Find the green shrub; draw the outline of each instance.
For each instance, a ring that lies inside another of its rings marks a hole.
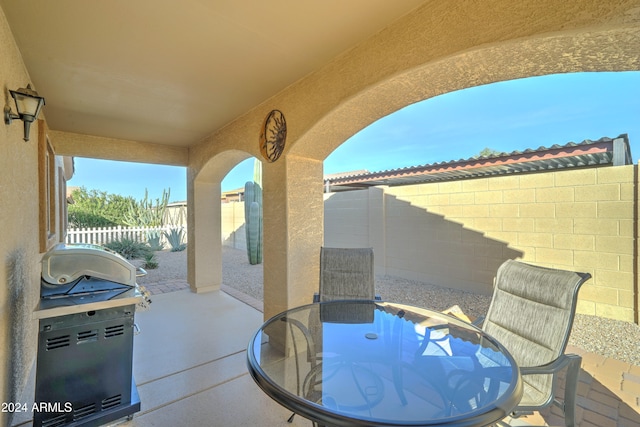
[[[68,222],[70,228],[75,228],[111,227],[116,225],[116,223],[102,215],[82,210],[82,208],[75,207],[72,209],[70,208],[68,212]]]
[[[158,266],[157,258],[153,252],[150,252],[144,256],[145,261],[144,268],[149,269],[156,269]]]
[[[164,232],[164,234],[168,241],[171,247],[172,252],[182,251],[186,248],[186,244],[182,243],[184,235],[184,230],[181,228],[171,228],[169,232],[170,233]]]
[[[115,240],[104,245],[106,247],[120,254],[126,259],[138,259],[145,258],[147,254],[152,253],[151,248],[144,243],[140,242],[127,238],[123,238],[119,240]]]
[[[127,212],[130,202],[136,200],[131,197],[126,197],[97,190],[88,190],[84,187],[74,189],[71,195],[73,203],[68,205],[68,221],[70,227],[84,228],[95,227],[106,227],[118,225],[124,225],[124,214]]]
[[[148,232],[148,243],[152,251],[159,251],[163,250],[165,244],[161,242],[161,235],[160,231],[156,230],[153,230]]]

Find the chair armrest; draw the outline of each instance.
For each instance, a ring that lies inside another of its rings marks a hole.
[[[291,329],[294,325],[301,332],[305,338],[307,346],[307,351],[308,357],[312,364],[315,365],[316,361],[315,344],[312,337],[310,332],[306,326],[301,322],[296,319],[293,319],[286,316],[281,316],[280,320],[290,325]],[[291,333],[293,337],[293,330],[291,330]]]
[[[486,316],[479,316],[479,317],[472,321],[471,324],[477,327],[479,327],[484,323],[485,317]]]
[[[578,355],[572,354],[562,354],[556,359],[544,365],[537,366],[533,367],[520,367],[521,375],[554,374],[559,371],[570,364],[575,363],[580,363],[582,358]]]
[[[462,309],[456,304],[442,311],[442,313],[452,316],[464,322],[469,323],[479,328],[481,324],[482,324],[484,320],[484,316],[479,317],[475,318],[464,313]]]
[[[575,425],[575,415],[578,381],[579,374],[582,357],[574,354],[564,354],[553,361],[547,364],[535,367],[521,367],[520,371],[522,375],[541,374],[549,374],[553,376],[553,389],[555,389],[556,375],[561,369],[567,367],[564,391],[564,401],[560,401],[551,395],[546,405],[552,403],[559,407],[564,414],[566,425]],[[533,406],[517,406],[515,413],[524,411],[539,410],[540,404]]]

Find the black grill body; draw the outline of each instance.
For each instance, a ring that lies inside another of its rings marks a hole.
[[[36,405],[44,403],[43,410],[34,412],[34,426],[54,427],[65,426],[98,426],[131,415],[140,410],[140,400],[132,377],[133,339],[135,305],[127,305],[40,319],[37,358],[35,399]]]

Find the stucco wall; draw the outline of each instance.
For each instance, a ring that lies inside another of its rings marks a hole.
[[[0,402],[20,402],[31,390],[24,390],[33,368],[37,349],[37,322],[32,319],[32,314],[38,303],[40,294],[40,197],[40,186],[39,171],[45,170],[39,159],[39,138],[47,131],[45,122],[32,123],[29,142],[23,141],[23,124],[19,119],[9,125],[0,127],[0,201],[0,227],[2,234],[0,241],[0,253],[2,257],[0,264]],[[3,89],[4,106],[10,106],[15,113],[15,107],[8,93],[9,89],[15,90],[31,82],[15,44],[4,14],[0,8],[0,83]],[[53,230],[47,241],[52,245],[60,240],[60,230],[64,228],[63,218],[66,214],[64,194],[65,178],[73,164],[56,155],[51,179],[53,198],[51,208]],[[0,411],[0,425],[9,425],[11,414]]]
[[[497,268],[505,259],[516,258],[540,265],[592,273],[593,277],[580,291],[578,312],[634,322],[634,215],[637,207],[634,201],[635,166],[620,166],[501,177],[385,188],[383,199],[379,195],[381,188],[333,194],[325,201],[325,244],[339,246],[373,246],[376,253],[376,272],[489,294]],[[372,222],[371,203],[362,203],[364,197],[376,198],[377,210],[385,213]],[[369,242],[362,236],[362,228],[366,222],[371,230]]]
[[[32,130],[31,141],[22,141],[23,123],[19,121],[9,126],[0,125],[0,169],[2,173],[0,183],[0,225],[2,236],[0,240],[0,281],[0,398],[2,402],[18,401],[34,358],[36,350],[36,327],[30,316],[39,296],[38,186],[38,153],[37,126]],[[0,8],[0,82],[3,89],[3,106],[10,105],[7,90],[23,87],[30,82],[3,13]],[[2,412],[0,416],[0,425],[7,425],[9,414]]]

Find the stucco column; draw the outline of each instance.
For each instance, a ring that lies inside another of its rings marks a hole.
[[[188,227],[188,243],[187,247],[188,265],[188,281],[193,292],[200,293],[219,290],[222,281],[221,240],[221,191],[219,182],[213,183],[194,180],[189,172],[187,189],[188,195],[187,203],[188,207],[187,223]]]
[[[264,318],[267,319],[288,308],[311,303],[313,294],[318,289],[319,279],[319,251],[323,241],[323,166],[322,161],[288,155],[273,163],[263,165],[263,191],[264,283]]]

